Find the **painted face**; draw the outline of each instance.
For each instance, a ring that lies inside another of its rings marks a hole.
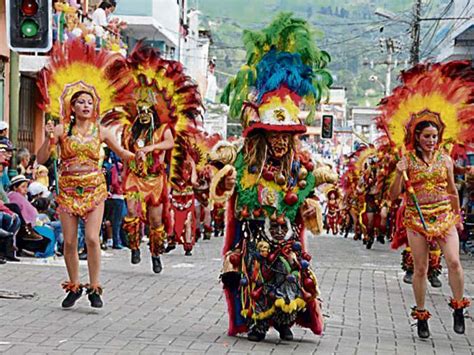
[[[138,111],[138,116],[139,122],[143,125],[148,125],[151,121],[153,117],[153,113],[151,112],[150,107],[146,106],[139,106]]]
[[[270,152],[272,156],[279,159],[286,155],[290,148],[290,134],[286,133],[272,133],[267,134],[267,140],[270,147]]]
[[[94,109],[94,101],[92,97],[88,94],[85,93],[80,95],[74,103],[72,107],[73,112],[75,112],[77,118],[89,119],[92,118]]]
[[[421,149],[425,152],[431,152],[435,150],[437,146],[438,140],[438,129],[434,127],[430,126],[425,128],[421,131],[417,137],[417,139]]]

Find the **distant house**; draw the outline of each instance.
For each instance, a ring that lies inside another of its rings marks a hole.
[[[467,60],[474,60],[474,3],[469,0],[456,0],[454,3],[454,7],[453,14],[450,16],[457,18],[470,18],[469,20],[463,19],[452,21],[449,26],[449,32],[446,38],[440,46],[442,49],[437,59],[439,61],[448,62],[446,61],[469,59]]]

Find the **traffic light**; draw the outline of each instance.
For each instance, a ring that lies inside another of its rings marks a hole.
[[[333,122],[334,118],[333,115],[323,115],[322,118],[321,134],[321,138],[328,139],[332,139],[333,137]]]
[[[19,52],[46,52],[50,50],[52,45],[52,0],[6,0],[7,32],[8,43],[11,50]]]

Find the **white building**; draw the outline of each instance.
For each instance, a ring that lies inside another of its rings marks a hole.
[[[451,21],[448,35],[441,45],[442,50],[437,59],[439,61],[444,61],[461,60],[465,59],[474,60],[474,2],[467,0],[456,0],[454,3],[454,9],[450,17],[461,18],[471,18],[469,19],[462,19]]]

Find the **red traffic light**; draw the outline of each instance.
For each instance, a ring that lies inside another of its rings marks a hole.
[[[35,15],[38,11],[38,4],[36,0],[23,0],[21,4],[21,9],[22,13],[26,16],[31,16]]]

